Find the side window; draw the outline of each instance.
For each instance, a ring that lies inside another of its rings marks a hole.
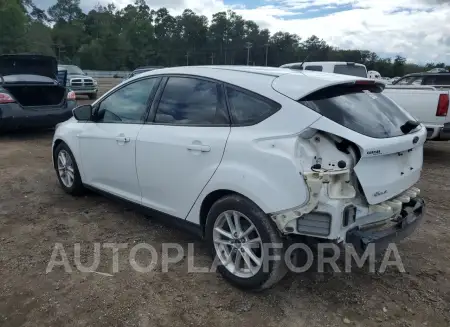
[[[320,65],[315,65],[317,66],[310,65],[312,66],[307,66],[306,65],[305,70],[318,71],[322,71],[323,69],[324,68]]]
[[[450,85],[450,75],[431,75],[433,76],[428,76],[424,78],[424,85],[434,85],[438,86],[441,85],[443,86]]]
[[[421,85],[422,81],[423,78],[420,76],[412,76],[410,77],[406,77],[399,80],[396,84],[397,85]]]
[[[148,106],[149,97],[153,90],[158,85],[159,78],[151,78],[149,79],[140,80],[125,86],[110,95],[100,103],[97,113],[98,118],[96,122],[111,123],[143,123],[143,118]]]
[[[240,125],[251,125],[259,123],[273,114],[280,109],[280,105],[268,99],[263,99],[262,97],[245,92],[240,91],[231,87],[226,88],[233,123]]]
[[[163,92],[156,112],[154,123],[181,125],[220,125],[229,124],[229,119],[224,102],[220,84],[205,80],[188,77],[170,77],[168,80]]]

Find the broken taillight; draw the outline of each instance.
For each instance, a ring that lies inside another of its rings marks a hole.
[[[449,105],[449,95],[447,94],[440,94],[436,112],[436,116],[447,116]]]
[[[0,104],[4,104],[17,102],[9,95],[10,94],[5,93],[0,93]]]

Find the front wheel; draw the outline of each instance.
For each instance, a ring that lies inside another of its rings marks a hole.
[[[284,259],[284,244],[279,234],[266,214],[253,202],[239,195],[230,195],[222,198],[215,202],[209,212],[206,225],[206,238],[214,259],[218,264],[217,268],[221,275],[231,283],[243,289],[258,290],[267,289],[283,278],[287,271]]]
[[[56,148],[54,152],[55,167],[58,179],[61,186],[65,192],[74,195],[80,195],[84,193],[84,189],[78,168],[74,157],[71,151],[68,146],[64,143],[60,143]]]
[[[88,96],[90,100],[93,100],[97,98],[97,93],[93,93],[95,94],[89,94]]]

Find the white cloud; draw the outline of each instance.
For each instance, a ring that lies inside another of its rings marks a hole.
[[[314,34],[335,46],[345,48],[366,49],[380,53],[393,53],[400,54],[415,62],[440,61],[450,64],[450,6],[450,1],[442,0],[281,0],[266,0],[266,5],[251,9],[244,5],[246,0],[242,0],[242,5],[226,6],[222,0],[146,0],[151,8],[167,7],[173,15],[179,14],[187,7],[210,18],[214,13],[232,8],[246,19],[254,20],[263,28],[269,28],[272,32],[283,31],[294,33],[306,38]],[[344,5],[352,5],[354,9],[314,18],[305,18],[307,13],[317,14],[317,6],[335,8]],[[101,3],[115,2],[118,7],[122,7],[134,0],[100,0]],[[99,0],[80,0],[83,8],[95,5]],[[34,0],[38,4],[49,0]]]

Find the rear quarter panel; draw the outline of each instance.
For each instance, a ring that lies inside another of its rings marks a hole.
[[[266,90],[271,93],[271,98],[280,103],[282,107],[279,111],[262,122],[252,126],[232,127],[223,158],[217,170],[200,195],[187,217],[188,221],[199,224],[201,204],[207,195],[217,190],[226,190],[236,192],[250,199],[266,213],[271,213],[289,209],[300,206],[309,200],[309,192],[302,174],[303,170],[296,156],[296,144],[299,134],[315,121],[321,117],[319,114],[305,107],[273,90]]]

